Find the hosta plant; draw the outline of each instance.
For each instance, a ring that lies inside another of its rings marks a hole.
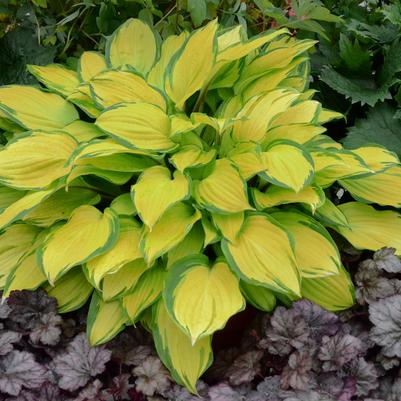
[[[196,31],[162,39],[140,20],[128,20],[108,40],[106,54],[83,52],[76,72],[59,65],[29,66],[30,72],[46,87],[8,86],[0,88],[0,124],[4,131],[0,160],[0,284],[6,298],[12,290],[42,287],[58,300],[61,313],[81,307],[91,296],[87,329],[91,344],[101,344],[111,339],[126,326],[141,323],[152,332],[159,355],[176,380],[194,393],[197,379],[212,362],[211,338],[214,332],[222,328],[230,317],[245,308],[246,302],[267,312],[274,308],[276,297],[285,303],[304,297],[334,311],[352,306],[355,293],[328,228],[341,234],[356,248],[375,250],[387,245],[401,253],[401,216],[395,211],[372,207],[369,203],[398,207],[401,202],[401,167],[396,156],[382,147],[371,145],[349,151],[325,135],[321,124],[342,116],[322,108],[308,88],[308,51],[315,42],[295,39],[283,28],[247,40],[241,26],[223,30],[215,20]],[[338,205],[329,197],[342,186],[356,199]]]

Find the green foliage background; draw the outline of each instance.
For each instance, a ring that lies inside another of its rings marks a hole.
[[[106,36],[129,17],[137,17],[153,25],[162,37],[185,30],[191,30],[216,17],[227,27],[239,23],[245,26],[250,36],[277,26],[285,26],[291,29],[297,37],[315,38],[319,42],[312,56],[312,78],[311,87],[317,90],[317,98],[326,107],[343,113],[346,119],[329,124],[329,134],[337,140],[343,140],[345,145],[350,148],[367,143],[380,143],[401,155],[401,0],[386,1],[372,0],[253,0],[73,0],[0,0],[0,85],[12,83],[34,83],[33,78],[26,72],[25,65],[29,63],[43,65],[53,62],[62,62],[74,68],[77,59],[83,50],[104,49]]]

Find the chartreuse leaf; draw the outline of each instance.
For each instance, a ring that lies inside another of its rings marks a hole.
[[[82,81],[88,81],[101,72],[107,68],[105,57],[100,53],[92,51],[86,51],[82,53],[82,54],[79,60],[79,64],[78,69],[79,75]]]
[[[78,119],[79,116],[73,105],[72,105],[58,95],[44,92],[34,87],[13,85],[9,86],[4,86],[0,88],[0,111],[4,112],[8,118],[25,128],[33,130],[37,129],[50,130],[61,128]]]
[[[395,166],[400,164],[398,156],[394,153],[381,146],[375,145],[368,145],[355,149],[353,149],[352,152],[360,157],[366,164],[369,168],[373,170],[378,172],[384,169]]]
[[[92,123],[84,122],[86,121],[77,120],[61,129],[71,135],[79,143],[84,142],[88,142],[92,140],[105,135],[101,130]]]
[[[170,121],[167,115],[158,107],[154,105],[145,103],[132,103],[130,104],[123,104],[111,109],[107,110],[100,115],[96,121],[96,125],[105,132],[112,136],[115,140],[130,148],[135,148],[152,151],[169,151],[177,145],[169,139],[170,131]]]
[[[238,212],[240,213],[226,214],[226,215],[214,213],[212,215],[214,223],[221,233],[224,238],[231,242],[235,242],[236,239],[241,229],[244,222],[245,217],[244,212]]]
[[[267,145],[275,141],[280,140],[287,140],[295,142],[301,144],[305,143],[316,137],[326,131],[326,129],[322,127],[306,124],[293,124],[291,125],[283,125],[269,129],[265,137],[264,144]]]
[[[83,165],[81,166],[77,166],[73,167],[72,171],[68,176],[66,182],[67,186],[73,181],[79,177],[90,175],[94,175],[100,177],[105,180],[117,185],[122,185],[129,181],[132,177],[132,173],[124,172],[112,171],[98,168],[94,166],[88,165]]]
[[[284,229],[273,219],[267,215],[257,214],[253,214],[246,217],[245,221],[236,241],[231,243],[224,238],[221,242],[223,252],[230,266],[243,280],[252,284],[264,286],[273,290],[285,293],[289,291],[295,294],[300,294],[300,282],[299,275],[292,247],[292,240]]]
[[[76,105],[90,117],[92,118],[96,118],[100,115],[101,111],[100,107],[98,106],[90,95],[90,89],[89,84],[81,84],[74,92],[67,97],[68,101]]]
[[[248,202],[245,183],[238,171],[228,159],[219,159],[208,169],[206,178],[199,181],[194,181],[194,195],[199,205],[213,212],[234,213],[252,209]]]
[[[48,227],[61,220],[67,220],[76,208],[82,205],[93,205],[99,203],[101,198],[97,191],[87,188],[82,188],[70,187],[68,191],[61,189],[56,192],[48,198],[43,201],[35,208],[23,217],[23,220],[31,224],[43,227]]]
[[[116,271],[105,275],[102,284],[102,297],[104,301],[111,301],[120,298],[129,293],[132,292],[141,276],[149,268],[142,258],[128,263],[121,267]]]
[[[168,168],[161,166],[155,166],[144,171],[136,183],[132,188],[132,195],[136,209],[143,222],[151,229],[169,208],[178,202],[188,198],[190,193],[190,185],[186,176],[177,170],[172,176]]]
[[[196,386],[196,382],[205,370],[211,365],[213,358],[211,346],[211,337],[206,337],[202,338],[193,345],[190,339],[178,326],[170,316],[162,299],[157,304],[153,306],[153,321],[152,328],[156,349],[160,358],[168,368],[174,380],[183,385],[190,391],[195,394],[197,393]]]
[[[328,310],[333,311],[338,311],[348,309],[354,305],[355,301],[354,287],[350,278],[344,267],[340,266],[339,274],[325,277],[309,278],[303,278],[301,289],[302,296],[310,300]]]
[[[201,224],[204,231],[205,238],[204,239],[204,247],[217,242],[220,241],[221,237],[218,232],[217,228],[215,226],[209,219],[205,212],[202,216]]]
[[[8,275],[5,283],[3,292],[2,297],[7,298],[12,291],[19,290],[35,290],[46,281],[46,277],[42,271],[37,263],[35,251],[33,251],[28,255],[23,257],[17,265],[12,269]]]
[[[191,229],[194,224],[201,218],[201,213],[196,209],[184,203],[179,202],[167,210],[150,231],[145,225],[141,244],[141,248],[148,265],[152,265],[156,258],[166,253],[180,243],[185,237]]]
[[[18,138],[10,143],[0,151],[0,181],[6,185],[20,189],[38,189],[46,187],[56,180],[68,174],[72,167],[68,162],[78,143],[69,135],[57,132],[47,133],[38,131],[25,136]]]
[[[311,100],[305,100],[307,101],[300,102],[293,106],[288,108],[284,111],[276,118],[274,120],[271,125],[273,127],[278,127],[288,123],[289,120],[293,124],[305,124],[312,123],[316,119],[320,112],[321,106],[319,102]]]
[[[29,192],[9,206],[4,209],[0,211],[0,230],[12,223],[16,221],[21,219],[58,189],[58,186],[53,186],[48,189],[40,191],[33,192]]]
[[[110,206],[110,208],[116,212],[119,216],[132,216],[137,214],[137,212],[133,201],[130,193],[127,193],[120,195],[113,200]]]
[[[135,324],[138,320],[142,312],[154,303],[160,296],[164,286],[165,276],[165,271],[160,264],[145,271],[140,277],[133,290],[122,298],[122,303],[132,323]]]
[[[195,145],[187,145],[181,147],[178,151],[171,156],[170,160],[173,165],[181,172],[188,168],[205,166],[213,160],[215,159],[216,153],[216,149],[211,149],[207,151],[204,150]]]
[[[180,49],[175,55],[171,61],[167,69],[165,90],[169,97],[175,102],[177,109],[183,109],[184,103],[190,96],[203,87],[208,79],[213,67],[215,61],[217,46],[217,39],[216,34],[218,26],[217,20],[208,23],[205,27],[198,29],[191,34]]]
[[[104,302],[95,291],[92,296],[87,319],[87,334],[91,345],[94,346],[102,344],[110,340],[122,330],[124,329],[126,323],[128,323],[128,317],[120,302],[121,301]]]
[[[355,202],[350,202],[337,206],[345,216],[348,222],[348,227],[338,226],[332,227],[343,236],[357,249],[366,249],[376,251],[383,247],[390,247],[395,248],[398,255],[401,254],[401,215],[397,212],[388,210],[384,211],[377,211],[371,206]]]
[[[14,224],[4,230],[0,237],[0,288],[4,287],[7,278],[10,272],[17,266],[19,262],[31,249],[32,245],[40,231],[38,228],[25,224]]]
[[[4,186],[0,186],[0,211],[8,207],[23,197],[26,193],[26,191],[22,191],[11,188]]]
[[[355,199],[363,202],[372,203],[376,203],[380,205],[388,206],[401,207],[401,194],[400,190],[401,186],[401,166],[394,166],[396,167],[391,167],[384,171],[373,174],[368,174],[360,176],[351,177],[347,179],[341,180],[339,182],[344,188],[348,190]]]
[[[47,286],[46,290],[50,296],[57,299],[58,309],[59,313],[66,313],[78,309],[83,305],[84,305],[93,291],[92,285],[86,280],[81,268],[75,268],[67,273],[56,282],[54,286]]]
[[[240,287],[242,292],[247,301],[252,305],[258,309],[268,312],[272,311],[275,307],[276,303],[276,298],[273,292],[267,288],[250,284],[244,281],[240,281]]]
[[[142,257],[142,256],[139,250],[139,245],[142,229],[139,223],[134,219],[127,217],[119,217],[120,227],[117,240],[113,246],[107,251],[89,260],[84,267],[84,271],[91,283],[98,289],[100,289],[100,284],[102,280],[106,275],[117,271],[126,264]]]
[[[338,207],[328,198],[326,198],[324,203],[315,210],[315,215],[323,224],[327,225],[331,225],[348,227],[348,221],[346,217]]]
[[[313,178],[314,170],[314,166],[313,161],[307,152],[299,145],[294,142],[286,141],[280,141],[270,145],[267,151],[263,153],[264,161],[266,168],[262,175],[266,180],[278,186],[291,189],[298,192],[310,184]]]
[[[141,74],[146,75],[154,64],[157,52],[156,38],[150,27],[142,21],[138,19],[129,19],[117,29],[107,42],[106,51],[106,57],[109,63],[114,67],[119,67],[127,65],[131,66]]]
[[[57,64],[50,64],[45,66],[33,65],[28,65],[27,67],[28,71],[36,77],[36,79],[42,83],[49,89],[64,96],[70,95],[78,87],[80,83],[79,78],[77,72],[66,68],[64,66]]]
[[[274,212],[270,215],[277,220],[291,235],[294,240],[294,251],[297,264],[302,276],[312,278],[337,274],[341,264],[339,252],[336,245],[325,228],[312,218],[306,215],[293,211]]]
[[[325,195],[322,189],[318,187],[310,186],[306,187],[298,192],[293,191],[295,190],[279,187],[271,184],[263,193],[256,188],[251,188],[252,197],[256,207],[260,210],[284,204],[299,203],[309,206],[313,212],[325,202]]]
[[[216,331],[222,329],[232,315],[245,308],[245,303],[239,288],[239,280],[231,271],[224,260],[218,260],[210,267],[208,257],[202,255],[194,255],[183,259],[174,264],[167,276],[164,292],[164,298],[167,309],[194,344],[201,338],[210,336]]]
[[[95,76],[90,82],[90,87],[97,103],[103,107],[109,107],[121,102],[132,102],[136,103],[141,102],[150,103],[158,106],[165,111],[166,109],[166,102],[161,93],[149,85],[144,78],[132,72],[119,71],[115,70],[108,70]]]
[[[149,72],[148,78],[148,82],[162,90],[164,90],[165,82],[165,73],[167,69],[168,65],[175,54],[182,46],[189,35],[187,31],[183,31],[180,35],[171,35],[166,38],[163,42],[161,48],[161,55],[159,59]]]
[[[92,206],[84,205],[74,210],[67,223],[54,229],[49,235],[42,246],[38,251],[38,262],[45,273],[48,279],[51,284],[73,267],[83,263],[108,250],[116,243],[118,237],[119,223],[117,215],[108,208],[102,213]]]
[[[205,236],[202,226],[198,221],[193,227],[183,240],[176,246],[168,252],[167,270],[177,261],[187,256],[201,253],[204,244]]]

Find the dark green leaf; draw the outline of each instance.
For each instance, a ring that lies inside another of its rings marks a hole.
[[[401,71],[401,40],[396,40],[385,50],[384,55],[384,61],[380,71],[378,75],[378,81],[382,84],[387,84],[387,83],[391,84],[394,78],[395,74]]]
[[[371,68],[371,53],[366,50],[361,48],[357,39],[355,39],[354,44],[345,34],[340,34],[339,49],[340,47],[340,55],[345,64],[350,72],[361,72],[363,73],[370,72]]]
[[[201,25],[204,20],[206,19],[207,15],[207,7],[206,0],[188,0],[187,7],[190,14],[193,22],[196,27]]]

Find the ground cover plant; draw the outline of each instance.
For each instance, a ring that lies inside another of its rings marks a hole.
[[[247,40],[241,25],[224,31],[215,20],[190,34],[185,32],[162,41],[144,22],[133,18],[122,25],[108,40],[105,56],[95,52],[83,52],[76,72],[60,65],[29,66],[29,70],[48,90],[30,86],[5,86],[0,88],[0,111],[4,145],[0,152],[0,173],[1,283],[6,298],[13,290],[43,287],[58,300],[60,313],[78,309],[91,297],[86,331],[93,346],[108,342],[126,326],[141,323],[152,332],[158,354],[175,380],[196,393],[196,381],[212,362],[211,337],[233,315],[245,308],[245,301],[267,312],[273,309],[277,298],[285,303],[305,297],[332,311],[345,309],[354,304],[354,287],[342,263],[333,237],[335,231],[357,248],[375,250],[388,245],[400,252],[400,214],[381,206],[399,207],[400,164],[396,155],[377,145],[367,145],[350,152],[324,134],[323,123],[342,116],[322,108],[308,88],[309,64],[307,52],[316,42],[292,38],[286,29],[273,30]],[[347,189],[356,201],[344,200],[339,185]]]

